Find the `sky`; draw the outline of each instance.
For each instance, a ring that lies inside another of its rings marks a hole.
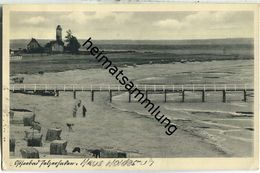
[[[11,12],[10,17],[10,39],[28,39],[32,38],[41,39],[55,39],[56,29],[57,25],[61,25],[63,32],[62,38],[64,38],[68,29],[72,31],[73,35],[80,39],[85,39],[91,37],[97,40],[112,40],[116,39],[145,40],[171,40],[194,39],[207,39],[230,38],[252,38],[254,35],[253,28],[254,30],[254,17],[253,12],[247,11],[178,11],[174,12]]]

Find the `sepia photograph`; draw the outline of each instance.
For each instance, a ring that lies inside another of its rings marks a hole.
[[[6,101],[3,114],[5,160],[7,168],[25,168],[32,166],[50,168],[72,166],[88,169],[90,167],[116,167],[133,166],[132,169],[142,165],[152,168],[158,168],[182,159],[199,159],[198,168],[203,168],[203,159],[237,159],[252,159],[244,163],[248,169],[256,169],[258,161],[258,98],[258,61],[259,37],[258,32],[259,18],[257,5],[218,5],[197,6],[191,5],[139,5],[71,5],[4,5],[3,16],[4,55],[3,59],[5,96]],[[237,164],[228,164],[232,168]],[[223,167],[216,162],[216,167]]]

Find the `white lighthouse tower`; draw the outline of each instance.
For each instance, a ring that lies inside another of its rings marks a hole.
[[[58,42],[62,41],[62,29],[60,25],[58,25],[56,29],[56,41]]]

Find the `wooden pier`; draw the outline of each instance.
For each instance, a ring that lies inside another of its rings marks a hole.
[[[182,97],[181,101],[185,103],[185,92],[201,92],[201,101],[204,102],[206,101],[206,92],[218,92],[222,93],[222,101],[225,102],[227,101],[227,93],[237,92],[241,92],[243,101],[247,102],[247,96],[248,92],[254,92],[252,85],[248,84],[186,84],[184,85],[136,85],[135,87],[139,89],[148,99],[148,93],[160,93],[164,95],[164,102],[167,102],[167,93],[181,93]],[[109,99],[112,103],[113,92],[128,92],[129,94],[128,101],[131,102],[131,95],[135,95],[136,93],[132,94],[121,85],[98,85],[64,84],[10,84],[9,90],[13,92],[31,92],[33,93],[37,91],[46,91],[55,92],[56,96],[60,96],[60,92],[73,92],[73,98],[76,99],[77,97],[77,92],[91,92],[91,101],[94,101],[94,96],[95,92],[109,92]]]

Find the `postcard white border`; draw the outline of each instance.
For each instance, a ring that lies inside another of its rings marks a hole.
[[[260,7],[256,4],[169,4],[110,4],[72,4],[68,5],[4,5],[3,8],[3,84],[3,98],[2,102],[3,110],[3,137],[2,141],[3,147],[3,168],[9,170],[58,170],[56,169],[65,170],[125,170],[220,170],[257,169],[259,164],[259,97],[254,97],[254,110],[255,114],[254,119],[254,156],[249,158],[151,158],[154,162],[153,166],[146,165],[142,166],[120,167],[109,167],[103,166],[97,167],[65,166],[61,166],[57,168],[53,167],[44,167],[32,166],[15,167],[14,164],[16,160],[29,160],[27,159],[10,159],[9,156],[9,57],[9,15],[11,11],[91,11],[150,11],[253,11],[255,15],[254,28],[255,33],[254,40],[255,49],[254,56],[255,57],[254,62],[254,78],[255,96],[259,96],[259,22],[260,17],[259,13]],[[84,159],[69,159],[71,161],[79,164]],[[115,159],[91,159],[98,161],[102,160],[106,161]],[[67,159],[51,159],[52,161],[67,160]],[[142,158],[141,160],[145,161],[150,158]]]

